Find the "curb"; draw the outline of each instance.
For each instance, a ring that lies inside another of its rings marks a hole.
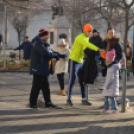
[[[19,71],[15,70],[1,70],[0,73],[30,73],[30,71],[21,71],[17,70]]]

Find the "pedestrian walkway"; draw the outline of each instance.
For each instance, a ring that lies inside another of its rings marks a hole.
[[[73,95],[72,99],[75,107],[67,107],[66,102],[67,98],[63,96],[64,97],[55,95],[60,91],[58,84],[56,76],[51,76],[50,80],[51,86],[51,96],[53,103],[57,104],[64,109],[45,109],[41,108],[38,110],[33,110],[28,107],[29,95],[31,87],[32,78],[29,74],[21,73],[1,73],[0,76],[0,130],[0,134],[134,134],[134,112],[128,111],[125,113],[120,113],[115,115],[103,114],[99,112],[99,108],[103,103],[103,97],[99,88],[102,88],[105,78],[100,78],[98,82],[94,85],[90,86],[89,95],[89,99],[93,105],[91,106],[83,106],[81,103],[81,99],[79,85],[77,81],[73,91]],[[127,96],[131,101],[130,105],[134,110],[134,79],[131,73],[131,78],[128,79],[127,86]],[[68,85],[68,74],[65,78],[66,80],[66,90]],[[42,94],[38,97],[42,100]],[[120,85],[121,87],[121,82]]]

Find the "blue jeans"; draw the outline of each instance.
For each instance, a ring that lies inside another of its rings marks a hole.
[[[100,59],[99,61],[100,56],[95,56],[95,58],[97,65],[97,78],[99,75],[99,67]]]
[[[112,110],[117,110],[116,101],[115,102],[115,97],[111,97],[105,96],[105,100],[104,109],[107,110],[109,109],[109,97],[111,100],[111,104]]]
[[[69,78],[70,76],[69,80],[68,93],[68,100],[72,99],[71,98],[72,93],[74,84],[75,84],[75,80],[77,76],[78,77],[81,90],[81,93],[83,100],[86,96],[86,90],[85,86],[81,83],[80,82],[81,71],[82,69],[83,63],[78,63],[71,60],[69,60],[69,69],[70,71]]]

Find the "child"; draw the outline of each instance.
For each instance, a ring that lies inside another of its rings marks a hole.
[[[112,114],[114,114],[118,113],[118,110],[116,104],[115,97],[118,96],[119,96],[119,75],[120,63],[116,64],[114,64],[110,67],[108,67],[106,80],[105,85],[104,85],[102,94],[105,96],[105,100],[104,109],[103,109],[100,111],[106,113],[107,111]],[[115,57],[115,50],[113,49],[112,51],[108,51],[106,55],[106,62],[107,66],[114,61]],[[108,111],[109,109],[109,98],[111,99],[111,103],[112,111]]]
[[[122,104],[122,97],[118,97],[114,100],[116,100],[117,107],[118,106]],[[129,105],[130,100],[127,98],[126,99],[126,110],[131,110],[132,112],[132,109]],[[103,109],[104,107],[105,106],[101,106],[100,109]]]
[[[65,96],[64,85],[64,74],[68,72],[68,63],[69,57],[68,59],[70,52],[70,51],[68,47],[68,45],[65,40],[66,39],[60,39],[58,43],[58,52],[62,54],[65,54],[67,56],[66,59],[61,59],[61,57],[59,61],[57,61],[55,68],[55,74],[57,74],[57,76],[61,90],[57,95]]]

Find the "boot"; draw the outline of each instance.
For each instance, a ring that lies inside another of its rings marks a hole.
[[[66,95],[64,90],[62,90],[56,95],[66,96]]]

